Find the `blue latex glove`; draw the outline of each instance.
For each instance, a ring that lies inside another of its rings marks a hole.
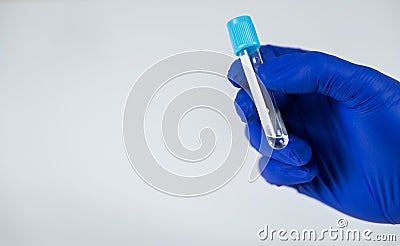
[[[258,75],[267,88],[274,92],[289,134],[289,144],[284,150],[274,151],[262,175],[267,181],[278,186],[285,185],[293,187],[301,193],[314,198],[348,215],[368,221],[384,223],[400,223],[400,83],[393,79],[371,68],[355,64],[327,54],[267,45],[260,48],[264,63],[258,70]],[[259,150],[262,129],[255,106],[245,90],[249,89],[239,59],[232,64],[227,77],[235,86],[243,88],[238,92],[235,102],[238,112],[243,121],[247,121],[250,143],[261,153],[269,153],[263,147]],[[259,162],[266,162],[265,157]]]

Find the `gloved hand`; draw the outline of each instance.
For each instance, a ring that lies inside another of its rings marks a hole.
[[[400,83],[393,79],[371,68],[355,64],[327,54],[267,45],[259,49],[264,62],[258,70],[258,75],[266,88],[274,92],[289,134],[290,141],[287,147],[281,150],[274,150],[268,163],[261,175],[271,184],[290,186],[307,195],[351,216],[368,221],[383,223],[400,223]],[[255,106],[246,92],[248,88],[240,61],[236,60],[232,65],[228,73],[228,79],[236,86],[242,88],[238,93],[235,101],[238,113],[247,124],[249,131],[249,139],[253,147],[261,153],[271,152],[263,147],[259,150],[262,129]],[[267,158],[261,158],[260,162],[265,162]]]

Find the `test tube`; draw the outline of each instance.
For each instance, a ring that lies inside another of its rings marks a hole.
[[[288,135],[279,110],[274,97],[272,93],[266,89],[262,82],[258,79],[257,72],[258,68],[263,62],[259,51],[260,43],[258,37],[251,19],[249,16],[239,16],[227,22],[227,26],[230,38],[235,55],[239,57],[249,86],[251,96],[257,110],[265,136],[270,146],[274,149],[281,149],[287,146],[289,139]]]

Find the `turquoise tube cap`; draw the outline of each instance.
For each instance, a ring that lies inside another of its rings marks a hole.
[[[227,24],[227,27],[233,49],[235,55],[238,56],[245,50],[247,49],[248,53],[251,54],[257,50],[261,46],[254,26],[250,16],[243,15],[245,16],[239,16],[230,20]]]

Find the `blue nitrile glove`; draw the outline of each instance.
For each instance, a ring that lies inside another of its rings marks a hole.
[[[299,191],[351,216],[373,222],[400,224],[400,83],[393,79],[371,68],[355,64],[327,54],[267,45],[260,48],[264,63],[258,70],[258,75],[267,88],[273,91],[277,100],[288,131],[290,140],[288,146],[282,150],[274,150],[270,159],[262,175],[267,181],[278,186],[285,185],[293,187]],[[262,153],[269,152],[259,148],[262,131],[255,105],[244,89],[247,89],[247,84],[239,59],[231,65],[228,75],[229,80],[236,86],[244,88],[239,91],[235,101],[239,115],[248,123],[250,144]],[[261,158],[261,162],[267,161]]]

